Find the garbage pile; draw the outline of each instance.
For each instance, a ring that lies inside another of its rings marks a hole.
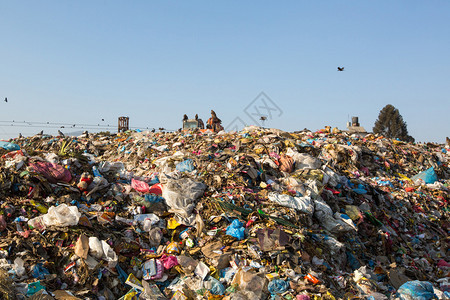
[[[411,144],[370,134],[359,138],[329,127],[319,131],[284,132],[280,130],[249,127],[240,132],[202,133],[198,131],[169,133],[159,132],[128,132],[115,135],[85,134],[78,137],[35,136],[0,142],[0,294],[3,299],[234,299],[448,299],[450,291],[449,218],[450,148],[436,144]]]

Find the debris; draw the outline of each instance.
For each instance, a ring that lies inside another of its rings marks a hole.
[[[247,127],[242,131],[233,133],[192,130],[176,132],[123,132],[106,136],[86,132],[78,137],[39,135],[14,139],[0,144],[0,294],[5,299],[122,299],[373,299],[432,297],[444,298],[449,291],[449,217],[450,145],[405,143],[370,134],[354,135],[330,127],[317,131],[286,132],[258,127]]]

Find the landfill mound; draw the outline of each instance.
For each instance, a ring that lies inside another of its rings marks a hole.
[[[449,299],[449,208],[449,145],[407,143],[371,134],[361,137],[336,130],[288,132],[247,126],[242,132],[128,132],[110,135],[86,134],[75,138],[40,135],[0,142],[0,195],[1,205],[0,226],[0,296],[4,299],[304,299]]]

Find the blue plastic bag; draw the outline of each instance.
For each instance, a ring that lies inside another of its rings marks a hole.
[[[192,172],[194,170],[194,166],[193,161],[192,159],[188,159],[184,161],[177,164],[176,166],[176,170],[178,170],[180,172]]]
[[[225,293],[225,288],[220,281],[213,277],[209,276],[209,278],[207,281],[211,283],[211,287],[209,290],[212,294],[217,295],[224,295]]]
[[[411,178],[414,181],[418,180],[416,179],[420,179],[422,180],[427,184],[432,184],[436,181],[438,180],[437,176],[433,167],[432,167],[424,171],[419,173]]]
[[[30,297],[39,291],[46,288],[39,282],[41,281],[35,281],[37,282],[33,282],[29,284],[28,284],[27,288],[28,288],[27,292],[27,296]]]
[[[226,234],[234,237],[238,239],[238,240],[242,240],[244,237],[244,233],[245,229],[242,223],[237,219],[236,219],[227,227],[226,232]]]
[[[364,185],[360,184],[359,183],[357,188],[353,188],[353,191],[358,194],[367,194],[367,190],[366,190]]]
[[[0,147],[5,149],[9,151],[13,151],[20,150],[20,146],[16,144],[8,142],[2,141],[0,141]]]
[[[33,267],[31,272],[33,277],[39,279],[45,279],[46,274],[47,275],[50,275],[49,271],[44,267],[42,263],[38,263]]]
[[[156,203],[161,202],[165,199],[163,197],[153,194],[145,194],[144,197],[145,201],[149,202],[150,203]]]
[[[426,281],[420,281],[416,280],[414,281],[409,281],[405,283],[399,288],[397,292],[397,296],[402,300],[422,300],[439,299],[434,292],[433,287],[431,283]]]
[[[280,279],[276,279],[269,282],[268,286],[268,290],[272,295],[285,293],[289,287],[289,286],[288,282]]]

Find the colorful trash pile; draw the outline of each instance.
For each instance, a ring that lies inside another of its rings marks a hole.
[[[0,294],[2,299],[235,299],[448,299],[450,295],[449,214],[450,150],[448,145],[406,143],[369,134],[364,137],[352,136],[336,129],[330,130],[292,132],[248,126],[242,132],[205,132],[128,132],[115,135],[85,134],[78,137],[60,137],[40,135],[0,142]]]

